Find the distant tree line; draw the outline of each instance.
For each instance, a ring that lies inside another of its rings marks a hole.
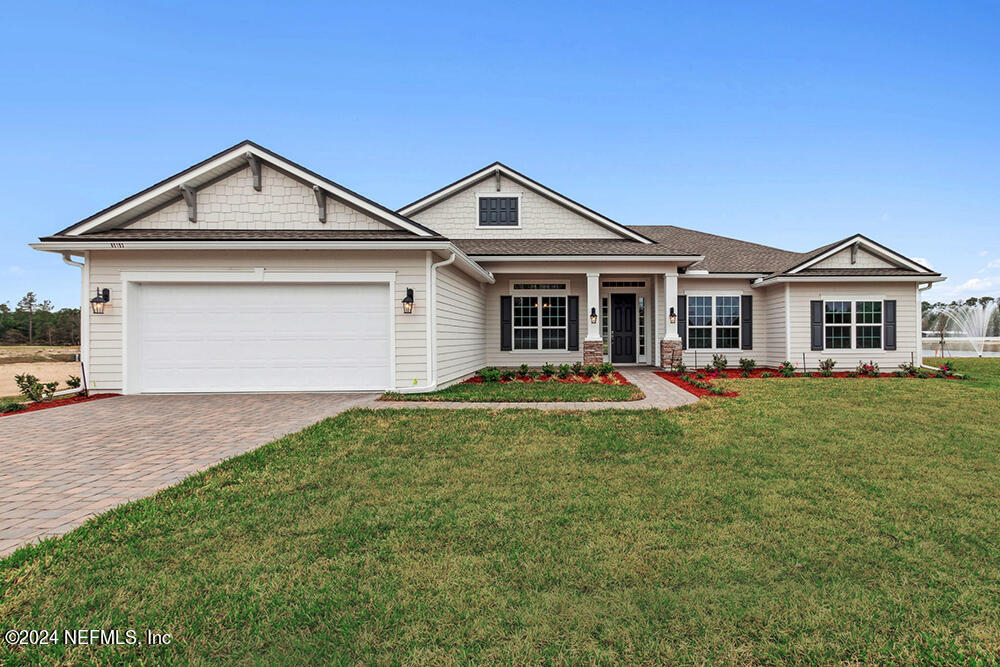
[[[49,300],[39,301],[34,292],[28,292],[13,308],[7,303],[0,303],[0,344],[7,345],[78,345],[80,341],[80,312],[78,308],[66,308],[55,311]]]
[[[971,297],[964,300],[957,300],[949,302],[939,302],[931,303],[926,301],[922,302],[922,328],[926,331],[942,331],[946,329],[948,319],[945,312],[948,307],[964,306],[985,308],[994,303],[1000,302],[1000,298],[989,296]],[[1000,307],[994,314],[994,320],[991,327],[991,334],[997,331],[1000,326]]]

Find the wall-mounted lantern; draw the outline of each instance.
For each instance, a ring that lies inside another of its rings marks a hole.
[[[97,295],[92,299],[90,301],[93,314],[103,314],[105,309],[106,304],[110,302],[110,290],[106,288],[102,289],[97,287]]]
[[[598,316],[596,310],[596,308],[592,307],[591,309],[590,318],[590,322],[595,325],[598,321]]]
[[[410,314],[413,312],[414,300],[414,293],[412,288],[407,288],[406,292],[406,296],[402,299],[403,311],[406,314]]]
[[[669,313],[669,320],[670,324],[676,324],[677,322],[677,316],[674,307],[671,307]]]

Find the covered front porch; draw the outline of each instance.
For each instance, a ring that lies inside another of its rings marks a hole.
[[[552,262],[546,265],[507,267],[489,267],[497,281],[487,287],[486,310],[487,365],[504,367],[582,362],[587,365],[608,362],[622,366],[668,366],[682,346],[677,326],[678,266],[662,262],[608,266],[609,262],[568,266]]]

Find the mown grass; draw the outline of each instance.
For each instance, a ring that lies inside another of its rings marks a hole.
[[[126,660],[280,663],[353,662],[926,662],[995,661],[1000,652],[1000,426],[1000,363],[962,363],[980,382],[901,379],[818,379],[728,380],[742,395],[705,401],[673,412],[637,411],[546,413],[529,410],[353,410],[217,467],[157,496],[114,510],[63,538],[18,552],[0,565],[0,626],[7,628],[136,628],[171,632],[175,642],[167,648],[49,648],[7,656],[5,662]]]
[[[435,392],[415,394],[403,394],[391,392],[383,396],[384,400],[405,401],[514,402],[569,402],[624,401],[641,400],[645,395],[636,385],[608,385],[597,382],[585,383],[563,383],[555,381],[538,382],[478,383],[457,384]]]

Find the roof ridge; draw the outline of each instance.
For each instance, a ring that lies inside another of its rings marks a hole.
[[[707,232],[691,228],[687,228],[675,225],[626,225],[630,228],[639,228],[674,229],[737,242],[787,253],[794,254],[806,254],[800,252],[763,244],[734,237]]]

